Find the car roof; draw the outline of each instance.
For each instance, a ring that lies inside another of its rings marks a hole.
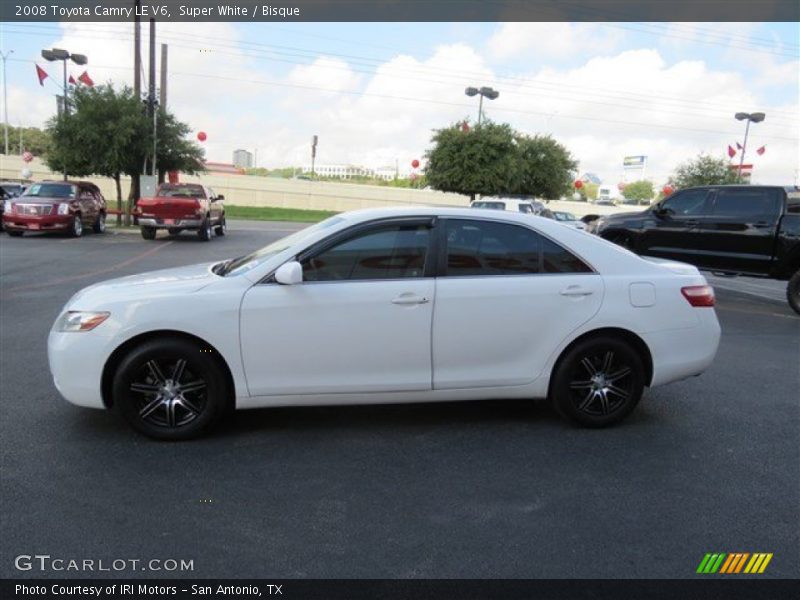
[[[742,189],[746,190],[759,189],[770,189],[786,191],[784,186],[773,185],[745,184],[721,184],[717,185],[713,185],[693,186],[681,189],[676,191],[681,191],[697,189],[718,189],[722,188],[727,189]]]

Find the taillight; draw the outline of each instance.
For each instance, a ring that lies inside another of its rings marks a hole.
[[[693,307],[713,307],[715,304],[715,297],[713,288],[709,285],[700,285],[698,286],[692,286],[682,287],[681,290],[682,294]]]

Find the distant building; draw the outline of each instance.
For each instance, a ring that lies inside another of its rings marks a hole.
[[[246,150],[242,149],[238,149],[233,152],[233,165],[237,167],[245,169],[253,167],[253,154]]]
[[[373,172],[375,177],[387,181],[391,181],[399,176],[398,169],[396,166],[384,166],[376,168]]]
[[[206,168],[210,173],[232,175],[242,175],[245,173],[244,169],[232,164],[206,161],[204,164]]]
[[[355,165],[337,164],[322,164],[314,166],[314,174],[319,177],[324,177],[344,179],[351,179],[355,177],[371,177],[375,176],[374,171],[365,167]],[[311,173],[311,166],[303,167],[303,173]]]

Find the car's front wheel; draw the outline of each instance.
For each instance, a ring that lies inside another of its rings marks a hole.
[[[119,364],[113,382],[113,403],[115,408],[134,429],[152,438],[163,440],[185,440],[204,434],[223,416],[228,400],[228,388],[225,375],[213,353],[191,342],[180,339],[150,340],[133,349]]]
[[[103,213],[99,213],[93,225],[93,231],[98,234],[104,233],[106,229],[106,215]]]
[[[210,219],[206,218],[203,222],[198,232],[198,236],[201,241],[209,241],[212,236],[212,227]]]
[[[70,235],[73,237],[81,237],[83,233],[83,225],[82,220],[80,215],[74,215],[71,223],[70,230]]]
[[[225,236],[227,229],[226,220],[224,216],[222,216],[218,224],[215,228],[215,232],[217,236]]]
[[[588,427],[603,427],[619,422],[633,410],[641,398],[645,383],[645,371],[642,360],[630,344],[618,338],[602,336],[582,340],[569,349],[559,361],[553,375],[550,392],[551,399],[557,411],[570,421]]]
[[[787,285],[787,299],[791,307],[796,313],[800,314],[800,270],[798,270],[790,279]]]
[[[146,240],[155,240],[157,231],[155,227],[146,226],[142,226],[140,229],[142,237]]]

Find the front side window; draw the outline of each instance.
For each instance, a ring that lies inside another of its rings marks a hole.
[[[315,282],[393,279],[423,277],[430,236],[430,228],[426,225],[402,225],[398,224],[379,228],[357,235],[302,261],[304,281]]]
[[[446,253],[445,276],[480,276],[580,272],[591,272],[591,268],[563,247],[526,227],[510,224],[484,221],[447,219],[445,223]]]
[[[708,195],[708,190],[702,189],[700,190],[689,190],[681,192],[666,200],[662,205],[662,209],[671,216],[697,216],[707,214],[706,200]]]
[[[756,189],[752,190],[732,190],[720,189],[717,194],[713,212],[715,216],[728,216],[741,218],[754,217],[769,217],[777,214],[780,206],[780,197],[777,190]]]

